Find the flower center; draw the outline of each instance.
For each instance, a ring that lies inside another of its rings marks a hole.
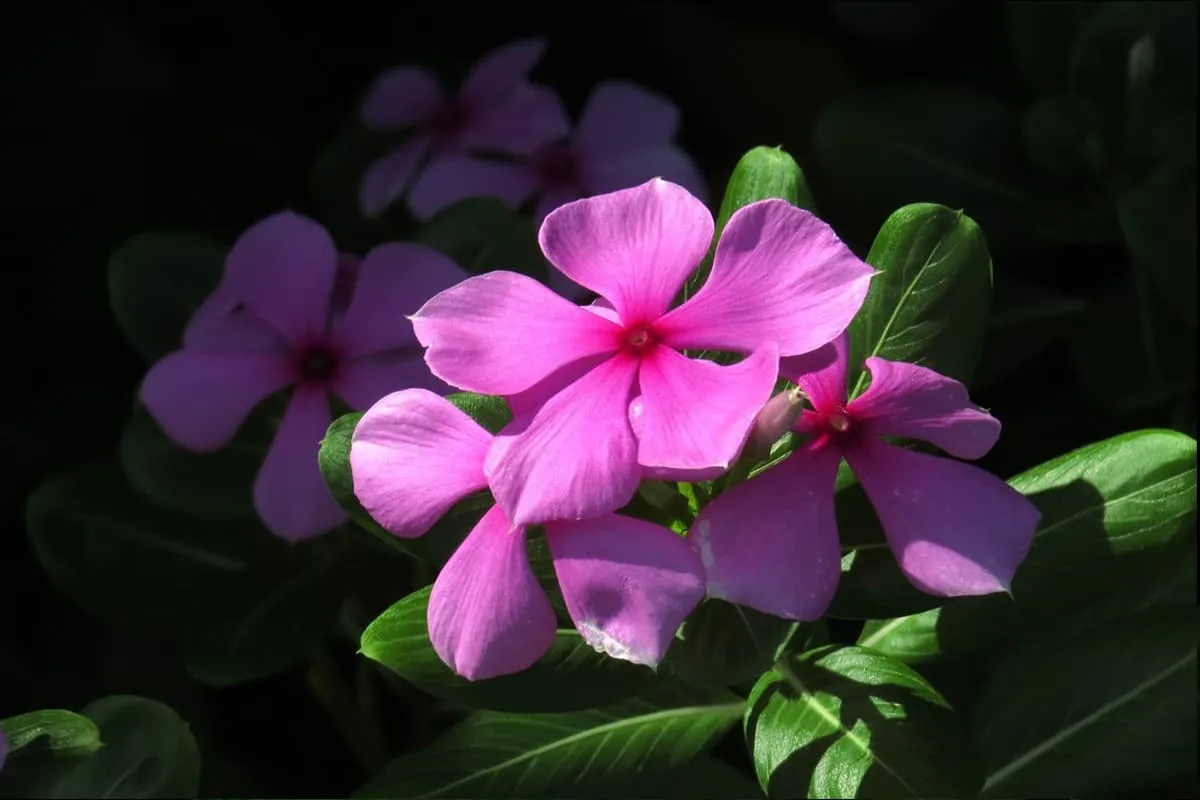
[[[654,344],[654,338],[651,331],[648,327],[635,327],[627,330],[625,336],[625,348],[630,351],[636,354],[643,352],[649,347]]]
[[[553,144],[542,148],[533,158],[534,168],[546,186],[556,188],[563,188],[572,186],[578,182],[578,164],[575,156],[568,146],[561,144]]]
[[[834,431],[838,433],[844,433],[850,429],[851,425],[851,421],[849,417],[843,413],[839,412],[834,412],[827,417],[827,425]]]
[[[466,126],[468,119],[468,110],[462,103],[455,100],[450,100],[443,104],[434,114],[430,124],[437,136],[444,139],[456,137]]]
[[[331,379],[338,365],[338,356],[325,346],[318,345],[303,349],[297,355],[297,362],[302,381],[309,382],[326,383]]]

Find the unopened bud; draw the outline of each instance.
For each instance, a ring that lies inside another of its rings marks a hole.
[[[745,455],[755,459],[765,458],[770,452],[772,445],[795,426],[802,414],[806,397],[798,386],[772,397],[764,406],[758,415],[744,451]]]

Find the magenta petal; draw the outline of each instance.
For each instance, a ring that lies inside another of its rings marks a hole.
[[[516,419],[497,436],[485,463],[485,471],[497,501],[516,524],[538,524],[552,520],[585,519],[625,506],[636,491],[639,479],[637,445],[627,417],[638,361],[619,353],[549,399],[532,418]]]
[[[566,365],[526,390],[505,397],[514,418],[532,416],[550,399],[564,389],[609,359],[612,354],[601,354],[584,358]]]
[[[409,206],[417,220],[426,220],[441,210],[460,201],[475,197],[495,197],[503,201],[509,208],[517,208],[532,196],[538,186],[533,173],[525,165],[465,156],[451,156],[434,160],[423,172],[414,185],[408,197]]]
[[[359,410],[365,410],[390,393],[410,388],[423,389],[442,395],[449,393],[453,389],[432,374],[417,352],[401,353],[363,357],[345,361],[341,363],[331,382],[331,390],[352,408]]]
[[[626,325],[651,324],[664,313],[690,272],[697,266],[710,246],[714,227],[712,216],[702,202],[679,186],[655,178],[637,187],[575,201],[562,206],[547,216],[539,232],[539,242],[548,260],[568,277],[610,301]]]
[[[579,359],[615,351],[619,345],[620,329],[614,324],[567,301],[530,277],[510,272],[496,271],[471,278],[433,297],[411,317],[417,339],[427,348],[426,360],[433,373],[453,386],[485,394],[510,395],[523,391]]]
[[[546,533],[560,587],[570,616],[583,639],[598,651],[626,661],[656,667],[663,658],[679,626],[704,597],[705,585],[702,563],[682,537],[659,525],[613,513],[587,520],[547,523]]]
[[[554,612],[527,561],[524,528],[510,529],[509,521],[497,505],[487,512],[440,571],[430,595],[427,616],[430,639],[441,660],[458,674],[472,681],[518,672],[534,664],[553,645],[557,626]]]
[[[464,412],[440,396],[419,388],[392,393],[371,407],[360,420],[353,432],[350,459],[355,494],[373,519],[389,531],[406,539],[421,536],[458,500],[487,486],[482,466],[493,437]]]
[[[997,477],[969,464],[904,449],[868,438],[846,451],[847,461],[872,502],[901,569],[913,584],[929,594],[948,596],[978,595],[1008,590],[1015,571],[1027,553],[1041,514],[1026,498]]]
[[[379,76],[369,90],[363,103],[362,120],[369,128],[406,128],[427,122],[445,101],[445,97],[434,75],[425,69],[410,67],[393,68]]]
[[[535,207],[533,221],[539,228],[549,214],[560,207],[570,202],[580,199],[583,195],[583,191],[573,186],[547,188],[538,200]],[[550,285],[565,296],[575,296],[574,290],[563,292],[561,286],[576,287],[580,286],[556,270],[552,270],[549,279]]]
[[[840,575],[840,550],[835,519],[834,492],[840,456],[834,447],[797,449],[790,457],[760,475],[721,494],[702,510],[689,532],[688,540],[700,555],[706,571],[709,595],[785,618],[810,621],[821,618],[832,601]]]
[[[849,339],[845,332],[827,344],[811,352],[782,359],[780,363],[780,374],[796,383],[809,399],[813,408],[824,412],[845,405],[847,394]]]
[[[353,357],[374,354],[400,348],[417,348],[418,344],[410,323],[405,319],[433,296],[469,277],[468,273],[441,252],[413,243],[392,242],[380,245],[371,250],[360,265],[354,293],[344,315],[333,328],[333,337],[347,355]]]
[[[865,361],[872,378],[869,388],[847,406],[847,411],[872,434],[917,439],[931,443],[957,458],[976,459],[985,455],[997,442],[1001,429],[1000,421],[971,403],[965,385],[925,367],[872,357]]]
[[[710,277],[692,298],[666,315],[658,324],[665,341],[678,349],[719,349],[749,352],[766,340],[777,341],[782,356],[796,355],[817,349],[845,330],[864,301],[873,270],[850,251],[827,224],[808,212],[776,198],[745,205],[732,216],[718,243]]]
[[[601,156],[628,152],[634,150],[668,144],[675,137],[679,123],[679,109],[663,95],[630,83],[619,81],[608,81],[598,85],[592,92],[583,109],[575,139],[580,148],[592,156]]]
[[[571,128],[569,118],[557,94],[548,87],[526,84],[515,89],[501,101],[476,110],[461,134],[461,144],[473,149],[498,152],[514,156],[529,156],[543,146],[565,137]]]
[[[364,174],[360,188],[360,208],[364,216],[371,218],[377,217],[389,206],[407,191],[413,179],[414,173],[428,152],[433,141],[429,135],[419,134],[412,137],[386,154],[369,166]]]
[[[183,340],[185,349],[205,351],[211,353],[231,353],[286,354],[292,349],[287,340],[276,328],[244,309],[217,313],[215,305],[201,314],[194,315],[185,329]]]
[[[643,466],[686,470],[728,467],[738,457],[759,412],[770,397],[777,375],[778,355],[773,343],[767,343],[741,362],[730,366],[722,366],[710,361],[691,359],[666,347],[657,347],[643,359],[640,374],[642,416],[637,459]]]
[[[183,350],[169,354],[152,366],[141,383],[140,396],[145,407],[170,438],[184,447],[196,451],[216,450],[230,441],[255,406],[270,395],[291,383],[297,376],[290,361],[284,356],[211,353]]]
[[[267,454],[254,482],[253,493],[255,508],[267,528],[278,537],[291,541],[307,539],[331,531],[346,520],[346,516],[329,491],[320,470],[317,457],[322,439],[332,421],[324,387],[312,384],[301,384],[293,395]]]
[[[471,104],[484,103],[503,97],[523,83],[528,75],[541,59],[547,46],[547,40],[543,37],[530,37],[505,44],[491,51],[475,63],[464,80],[459,92],[460,99]]]
[[[610,192],[638,185],[645,181],[655,177],[680,185],[701,201],[705,201],[708,193],[706,183],[694,161],[680,149],[669,145],[655,147],[606,156],[599,158],[588,155],[581,167],[582,179],[591,194]]]

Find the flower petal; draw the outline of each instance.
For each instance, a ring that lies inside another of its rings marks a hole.
[[[844,245],[825,222],[783,200],[767,199],[742,207],[730,218],[717,246],[711,275],[694,296],[660,320],[659,327],[665,341],[678,349],[718,349],[749,352],[766,340],[776,340],[783,356],[807,353],[827,343],[845,330],[863,303],[873,271]]]
[[[872,434],[917,439],[931,443],[953,456],[965,459],[980,459],[997,443],[1001,429],[1000,421],[971,403],[965,385],[922,366],[870,357],[865,362],[872,378],[869,388],[848,406],[847,411]]]
[[[167,355],[151,367],[141,384],[140,397],[148,411],[171,439],[187,449],[204,452],[218,449],[229,442],[253,409],[262,401],[298,378],[294,365],[285,357],[277,355],[226,354],[182,350]]]
[[[498,198],[511,208],[517,208],[530,198],[537,189],[536,176],[522,164],[464,156],[451,156],[434,160],[415,182],[408,198],[409,206],[417,220],[427,220],[442,209],[468,198],[489,196]]]
[[[714,226],[712,216],[702,202],[677,185],[656,178],[639,186],[571,202],[548,214],[539,232],[539,242],[548,260],[571,279],[608,299],[626,325],[654,323],[667,309],[689,273],[700,263],[711,243]]]
[[[680,535],[653,523],[615,514],[607,514],[588,520],[547,523],[546,533],[555,569],[567,608],[582,638],[596,650],[625,661],[656,667],[664,656],[679,626],[704,597],[705,583],[701,561]]]
[[[845,452],[846,458],[872,503],[901,568],[913,584],[927,593],[943,596],[979,595],[1007,590],[1030,545],[1041,514],[1026,498],[995,476],[976,467],[953,460],[904,449],[867,437]]]
[[[358,422],[351,439],[350,462],[355,494],[372,518],[393,534],[407,539],[421,536],[462,497],[486,487],[482,466],[493,437],[468,415],[443,398],[423,389],[409,389],[388,395],[371,407]]]
[[[778,355],[773,343],[768,343],[740,362],[730,366],[722,366],[710,361],[689,358],[667,347],[658,347],[643,358],[639,378],[642,394],[642,431],[639,438],[638,459],[642,466],[677,469],[703,469],[729,466],[738,456],[760,411],[769,398],[777,378]]]
[[[626,416],[639,362],[630,356],[618,353],[548,400],[532,418],[516,419],[497,436],[485,463],[485,472],[497,501],[516,524],[537,524],[552,520],[586,519],[621,507],[632,498],[638,486],[637,444]]]
[[[378,77],[367,93],[362,108],[362,119],[366,126],[374,128],[406,128],[428,122],[446,100],[445,96],[435,76],[426,69],[411,67],[399,67],[387,71]]]
[[[475,63],[461,85],[459,93],[460,99],[472,103],[485,103],[502,97],[522,84],[543,56],[547,45],[545,37],[531,37],[510,42],[491,51]]]
[[[222,313],[217,311],[220,304],[215,303],[211,307],[193,316],[185,329],[183,338],[184,348],[190,350],[200,350],[211,353],[230,353],[287,354],[292,349],[285,337],[274,327],[243,308]]]
[[[501,101],[484,106],[476,111],[460,134],[460,143],[471,149],[497,152],[515,156],[529,156],[543,146],[566,137],[570,129],[570,120],[557,94],[547,87],[530,84],[525,84],[516,88]]]
[[[495,271],[469,279],[436,295],[411,317],[417,339],[427,348],[426,361],[434,374],[454,386],[485,394],[509,395],[524,391],[566,365],[588,356],[614,352],[620,341],[620,327],[567,301],[532,278],[511,272]]]
[[[568,203],[579,199],[584,195],[580,189],[566,187],[547,188],[538,200],[535,207],[533,220],[535,224],[540,227],[550,213]],[[569,293],[561,291],[560,286],[578,287],[580,286],[557,270],[552,270],[549,279],[551,286],[565,295],[575,296],[574,290]]]
[[[598,158],[588,155],[581,165],[582,180],[588,190],[587,194],[599,194],[636,186],[647,180],[657,177],[682,186],[702,202],[706,201],[708,193],[706,183],[694,161],[678,147],[662,145]]]
[[[268,529],[278,537],[291,541],[305,540],[330,531],[346,520],[346,515],[331,494],[322,476],[317,458],[321,441],[332,421],[324,387],[316,384],[301,384],[292,397],[264,461],[255,479],[253,490],[255,508]]]
[[[603,156],[667,144],[675,137],[679,124],[679,108],[661,94],[625,81],[606,81],[596,87],[587,100],[581,116],[575,141],[588,155]]]
[[[706,571],[709,595],[784,618],[809,621],[821,618],[832,601],[840,575],[841,556],[837,533],[834,500],[835,485],[840,456],[836,448],[804,446],[777,465],[754,478],[725,491],[704,508],[689,531],[688,540],[700,555]]]
[[[401,348],[417,348],[419,344],[406,316],[413,313],[433,296],[469,277],[468,273],[439,251],[415,243],[393,242],[380,245],[371,250],[361,264],[354,293],[344,315],[334,326],[333,335],[345,354],[354,357],[374,354]]]
[[[420,134],[412,136],[369,166],[364,174],[360,188],[360,208],[366,218],[375,218],[409,189],[415,171],[430,149],[434,140],[428,135]]]
[[[562,367],[536,384],[524,391],[505,397],[514,418],[520,418],[533,415],[550,399],[564,389],[578,380],[609,359],[611,354],[607,353],[586,357]]]
[[[556,633],[556,619],[553,610],[527,561],[524,528],[513,529],[498,505],[487,512],[440,571],[430,595],[427,616],[430,639],[439,656],[453,671],[472,681],[518,672],[531,666],[552,646]]]
[[[427,390],[439,395],[449,394],[453,389],[430,373],[418,351],[402,352],[352,359],[341,362],[330,384],[332,391],[352,408],[359,410],[365,410],[390,393],[412,388]]]
[[[780,363],[780,374],[796,383],[805,394],[815,410],[827,413],[845,405],[847,394],[849,339],[845,332],[827,344],[811,352],[782,359]]]
[[[227,259],[226,275],[231,284],[230,291],[256,316],[269,323],[297,347],[307,345],[325,332],[339,257],[335,244],[326,229],[312,219],[290,212],[282,212],[267,218],[244,232],[233,245]]]

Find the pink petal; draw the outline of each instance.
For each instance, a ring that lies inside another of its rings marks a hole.
[[[782,356],[802,354],[822,346],[845,330],[863,303],[874,270],[855,256],[837,237],[829,226],[813,215],[782,200],[770,199],[749,204],[734,213],[719,240],[710,277],[693,297],[660,320],[659,329],[664,341],[678,349],[712,349],[750,352],[765,340],[777,341]]]
[[[494,495],[516,525],[537,524],[550,520],[584,519],[618,509],[632,499],[638,485],[637,444],[626,416],[639,362],[631,356],[617,354],[554,396],[531,418],[516,419],[497,436],[484,467]]]
[[[849,339],[844,332],[827,344],[811,352],[782,359],[780,363],[780,374],[796,383],[807,396],[813,408],[823,412],[828,412],[845,405],[847,394]]]
[[[579,199],[583,196],[582,191],[572,188],[548,188],[540,197],[536,205],[533,219],[534,223],[540,227],[551,212],[566,204]],[[577,287],[578,284],[570,280],[557,271],[551,271],[550,278],[550,285],[561,292],[560,285],[565,281],[565,285]],[[566,296],[566,292],[562,292]]]
[[[704,597],[705,585],[702,563],[681,536],[656,524],[615,514],[607,514],[590,520],[547,523],[546,534],[565,604],[582,638],[596,650],[626,661],[656,667],[664,656],[679,626]]]
[[[530,277],[506,271],[496,271],[471,278],[435,296],[411,317],[417,339],[427,348],[426,361],[434,374],[454,386],[484,394],[510,395],[522,392],[562,368],[582,358],[617,351],[622,333],[616,325],[567,301]]]
[[[664,313],[690,272],[700,263],[710,245],[714,227],[713,218],[703,203],[678,186],[656,178],[637,187],[570,202],[548,214],[539,232],[539,242],[548,260],[568,277],[610,301],[626,325],[651,324]]]
[[[583,181],[591,195],[610,192],[638,185],[647,180],[658,177],[681,186],[702,201],[706,201],[708,193],[706,183],[694,161],[679,148],[667,145],[653,147],[595,158],[589,156],[582,165]]]
[[[339,366],[331,382],[333,392],[355,410],[365,410],[390,393],[411,388],[423,389],[442,395],[454,390],[432,374],[418,353],[398,353],[365,357],[343,361]]]
[[[647,466],[642,464],[642,478],[669,481],[696,482],[717,479],[726,472],[726,468],[722,466],[716,466],[700,469],[682,469],[663,467]],[[644,400],[643,396],[638,396],[629,405],[629,420],[636,439],[640,440],[646,436],[644,417]]]
[[[378,77],[368,92],[363,103],[362,120],[369,128],[405,128],[423,124],[431,119],[446,99],[434,75],[425,69],[410,67],[402,67],[389,70]]]
[[[320,470],[317,457],[322,439],[332,421],[324,387],[316,384],[301,384],[291,399],[264,461],[256,477],[253,490],[255,508],[267,528],[278,537],[291,541],[305,540],[330,531],[345,521],[346,516],[329,491]]]
[[[968,464],[896,447],[867,437],[845,452],[847,461],[872,502],[901,569],[913,584],[927,593],[944,596],[976,595],[1007,591],[1014,574],[1028,550],[1041,515],[1029,501],[997,477]]]
[[[485,103],[502,97],[522,84],[544,54],[548,41],[543,37],[532,37],[514,41],[493,50],[476,62],[464,80],[459,92],[459,98],[472,104]]]
[[[552,374],[524,391],[505,397],[514,418],[519,418],[533,415],[550,399],[564,389],[609,359],[612,355],[607,353],[587,357],[563,366]]]
[[[233,245],[227,259],[227,279],[231,282],[230,290],[253,314],[274,327],[297,347],[307,345],[325,332],[339,256],[333,241],[326,229],[313,220],[290,212],[281,212],[265,219],[244,232]]]
[[[421,536],[462,497],[486,487],[482,464],[493,437],[468,415],[443,398],[423,389],[409,389],[388,395],[371,407],[362,417],[353,432],[350,459],[355,494],[372,518],[393,534],[407,539]]]
[[[931,443],[953,456],[966,459],[980,459],[996,444],[1001,430],[1000,422],[985,411],[971,403],[965,385],[925,367],[871,357],[864,362],[872,377],[870,387],[847,407],[847,411],[872,434],[917,439]]]
[[[501,101],[490,104],[475,111],[461,133],[461,144],[472,149],[498,152],[514,156],[529,156],[543,146],[566,137],[570,129],[569,118],[557,94],[548,87],[526,84],[516,88]]]
[[[363,215],[369,218],[375,218],[407,191],[413,179],[414,173],[431,148],[433,140],[429,135],[419,134],[410,138],[373,163],[365,172],[360,189],[360,207]]]
[[[537,189],[537,182],[533,173],[525,166],[520,164],[465,156],[451,156],[434,160],[419,177],[408,197],[409,206],[417,220],[426,220],[441,210],[467,198],[491,196],[499,198],[510,208],[517,208],[530,198]]]
[[[458,674],[472,681],[518,672],[534,664],[554,643],[557,619],[527,561],[524,528],[513,529],[498,505],[487,512],[441,570],[430,594],[427,616],[430,639],[440,658]]]
[[[230,441],[255,406],[272,394],[297,379],[298,375],[288,358],[276,355],[226,354],[181,350],[168,355],[153,365],[144,378],[140,391],[141,401],[170,438],[185,448],[200,452],[219,449]]]
[[[350,357],[369,355],[401,348],[417,348],[418,343],[406,316],[413,313],[431,297],[469,277],[468,273],[439,251],[413,243],[392,242],[376,246],[363,260],[350,304],[333,329],[334,339]]]
[[[840,574],[840,550],[836,525],[834,494],[840,456],[836,448],[805,446],[766,472],[721,494],[702,510],[689,532],[688,540],[700,555],[706,571],[709,595],[785,618],[810,621],[820,619],[832,601]]]
[[[194,315],[185,329],[183,340],[185,349],[206,351],[212,353],[232,353],[287,354],[292,349],[285,337],[271,325],[244,309],[218,313],[215,304],[202,314]]]
[[[593,156],[611,155],[670,143],[676,135],[679,123],[679,109],[663,95],[630,83],[619,81],[608,81],[598,85],[589,97],[583,110],[575,140],[582,150]]]
[[[643,358],[639,378],[642,394],[642,432],[639,438],[638,459],[643,466],[676,469],[727,468],[738,456],[760,411],[769,398],[777,378],[778,355],[773,343],[767,343],[741,362],[730,366],[722,366],[710,361],[691,359],[666,347],[655,348]]]

